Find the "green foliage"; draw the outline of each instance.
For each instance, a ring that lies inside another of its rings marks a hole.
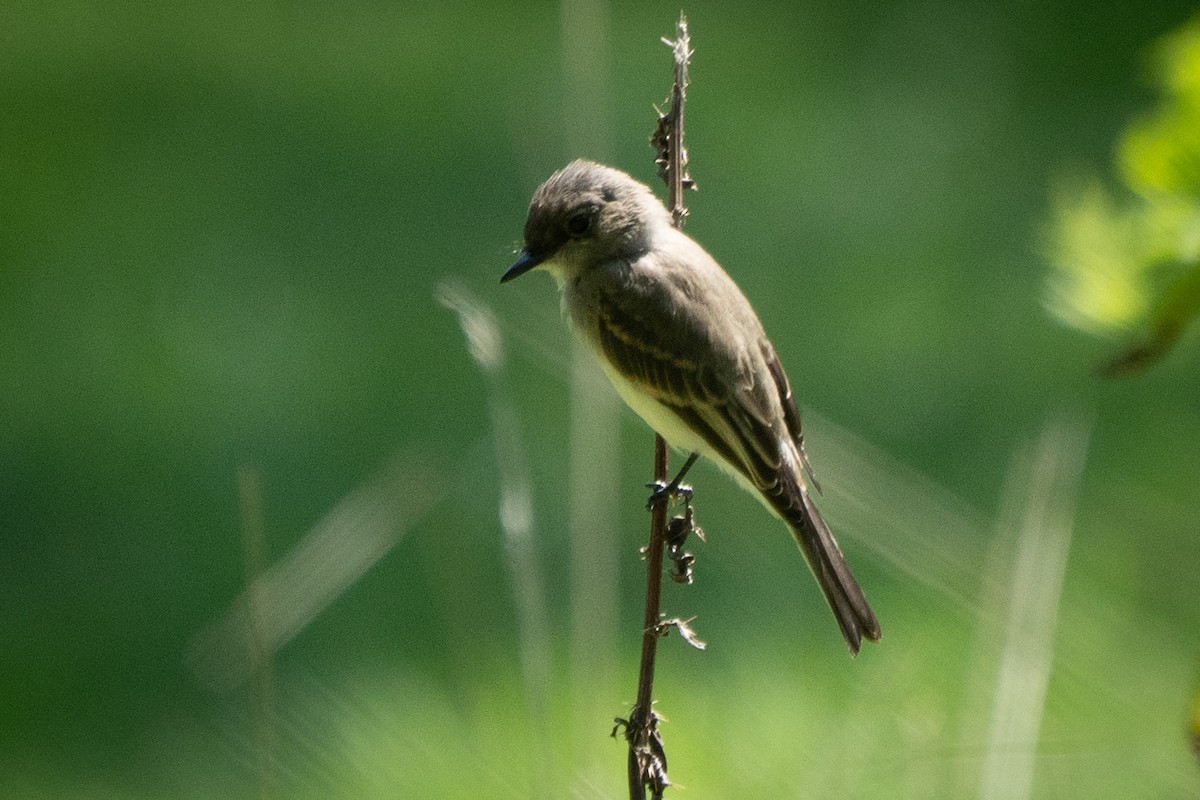
[[[1058,191],[1049,255],[1056,271],[1051,275],[1049,301],[1052,311],[1067,324],[1094,333],[1123,333],[1139,329],[1144,340],[1124,351],[1103,368],[1106,373],[1118,374],[1143,368],[1164,355],[1200,309],[1200,23],[1198,19],[1164,40],[1158,48],[1155,70],[1164,97],[1154,112],[1130,125],[1117,148],[1120,173],[1131,194],[1119,201],[1095,178]]]

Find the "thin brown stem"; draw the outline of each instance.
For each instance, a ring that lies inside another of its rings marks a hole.
[[[626,724],[626,737],[629,745],[628,776],[630,800],[645,800],[645,789],[650,787],[653,799],[661,798],[668,784],[666,758],[657,724],[658,718],[653,708],[653,685],[658,641],[663,632],[660,610],[663,556],[667,534],[667,514],[670,497],[664,492],[653,499],[649,542],[645,552],[647,583],[637,701]],[[685,173],[686,154],[683,148],[683,116],[687,78],[687,67],[691,54],[685,17],[681,13],[675,41],[664,40],[674,51],[674,77],[668,112],[661,115],[652,142],[657,150],[657,162],[668,189],[668,203],[676,227],[681,227],[687,212],[682,200],[683,189],[693,185]],[[655,444],[654,477],[655,486],[667,486],[669,465],[667,444],[661,435],[656,435]]]
[[[662,495],[652,503],[649,542],[646,549],[647,582],[637,700],[629,719],[626,733],[629,744],[628,773],[631,800],[644,800],[645,786],[651,786],[655,798],[660,797],[667,784],[665,756],[657,729],[657,718],[653,709],[653,685],[658,641],[661,636],[660,619],[663,556],[666,534],[666,521],[669,497]],[[669,460],[667,444],[661,435],[656,435],[655,446],[654,479],[657,486],[665,485],[668,479]]]

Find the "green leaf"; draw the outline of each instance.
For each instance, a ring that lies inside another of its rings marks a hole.
[[[1200,18],[1163,40],[1157,48],[1156,75],[1164,96],[1156,109],[1129,125],[1117,147],[1117,166],[1128,192],[1112,193],[1096,178],[1080,181],[1057,191],[1047,239],[1047,255],[1053,267],[1047,282],[1047,308],[1065,324],[1092,334],[1135,336],[1137,341],[1100,368],[1103,375],[1123,375],[1146,368],[1165,354],[1200,310]]]

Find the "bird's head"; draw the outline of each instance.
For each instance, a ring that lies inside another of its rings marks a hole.
[[[576,160],[554,174],[537,189],[532,199],[524,231],[524,246],[517,259],[501,278],[502,284],[536,268],[543,268],[550,272],[560,283],[592,267],[618,260],[634,258],[647,250],[659,226],[670,228],[670,215],[648,187],[621,171],[588,161]]]

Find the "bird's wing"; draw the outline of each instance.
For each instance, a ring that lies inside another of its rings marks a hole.
[[[764,340],[762,344],[764,357],[776,387],[781,403],[788,432],[795,444],[804,471],[812,485],[820,492],[821,488],[815,477],[804,447],[800,415],[787,377],[772,345]]]
[[[598,343],[611,364],[629,381],[672,411],[719,455],[764,491],[777,485],[781,463],[780,438],[789,435],[790,422],[778,419],[779,411],[770,404],[769,392],[779,392],[777,385],[763,386],[752,359],[759,354],[732,352],[726,342],[716,340],[711,322],[699,316],[711,312],[696,303],[667,303],[665,293],[652,287],[640,290],[625,285],[618,291],[598,291],[596,298]]]

